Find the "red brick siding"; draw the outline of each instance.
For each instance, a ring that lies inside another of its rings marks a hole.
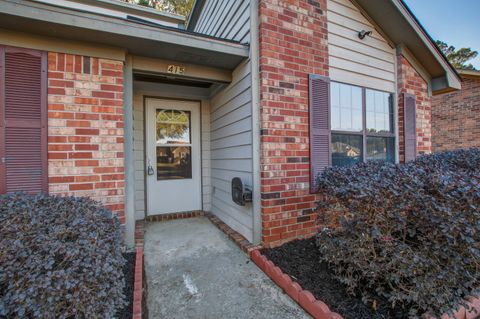
[[[260,32],[261,126],[261,171],[262,241],[266,246],[277,245],[295,238],[307,237],[315,233],[315,224],[316,214],[311,213],[315,205],[315,201],[318,197],[309,193],[309,127],[308,98],[308,73],[328,76],[328,65],[326,0],[259,0]]]
[[[480,78],[473,78],[463,77],[462,90],[451,93],[434,96],[432,103],[432,125],[433,137],[432,135],[433,149],[435,152],[460,148],[480,147]]]
[[[417,153],[419,154],[432,153],[432,143],[431,139],[432,131],[431,97],[429,96],[427,83],[425,81],[403,56],[399,55],[397,58],[398,72],[398,117],[399,139],[399,158],[401,162],[404,162],[405,157],[404,153],[405,149],[404,138],[404,107],[403,103],[404,93],[414,94],[416,97],[416,122],[417,144]]]
[[[102,202],[106,207],[119,214],[120,219],[124,224],[124,165],[123,142],[124,138],[123,97],[123,62],[90,57],[90,70],[84,70],[82,62],[84,58],[81,56],[49,52],[48,57],[48,147],[49,193],[63,195],[86,196]]]

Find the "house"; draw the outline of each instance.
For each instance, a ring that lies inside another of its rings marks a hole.
[[[127,243],[132,244],[135,221],[162,214],[203,211],[211,212],[251,242],[273,246],[292,239],[312,235],[315,231],[315,202],[322,198],[315,191],[315,176],[329,165],[344,165],[372,159],[402,162],[432,151],[432,95],[460,89],[460,78],[436,47],[426,32],[401,0],[197,0],[188,22],[182,17],[112,0],[5,0],[0,3],[0,158],[0,192],[28,191],[64,195],[87,196],[99,200],[118,214],[125,225]],[[242,198],[243,185],[252,190],[251,201],[234,201],[231,197]]]
[[[449,150],[460,148],[480,147],[480,71],[461,70],[457,70],[462,79],[462,89],[454,92],[434,96],[432,100],[432,146],[434,152]]]

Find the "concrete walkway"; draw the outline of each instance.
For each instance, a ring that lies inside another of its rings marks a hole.
[[[248,258],[245,254],[206,218],[202,217],[147,224],[145,235],[145,266],[148,289],[147,307],[149,319],[193,318],[197,319],[236,318],[260,318],[265,319],[310,318],[301,308],[286,295],[260,270]]]

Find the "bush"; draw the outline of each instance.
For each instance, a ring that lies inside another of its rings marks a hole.
[[[90,199],[41,195],[36,196],[20,194],[0,195],[0,316],[26,318],[112,318],[117,308],[125,305],[123,293],[124,280],[121,266],[125,263],[121,249],[122,238],[119,221],[109,211]]]
[[[393,307],[408,309],[411,316],[417,316],[426,312],[439,315],[457,308],[467,296],[477,293],[480,284],[480,149],[469,149],[441,153],[419,157],[416,161],[401,165],[377,162],[370,162],[350,167],[329,168],[319,178],[319,192],[325,195],[325,200],[319,203],[319,222],[330,227],[322,229],[317,236],[317,243],[324,261],[330,264],[338,279],[346,285],[349,293],[362,296],[362,300],[375,308],[380,300],[386,300]]]

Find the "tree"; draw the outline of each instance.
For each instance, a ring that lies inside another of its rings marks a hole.
[[[159,3],[156,6],[157,9],[164,11],[178,14],[182,15],[186,17],[190,14],[191,11],[193,6],[194,0],[157,0],[155,1]]]
[[[144,6],[155,8],[161,11],[178,14],[187,17],[190,13],[193,6],[194,0],[124,0],[124,1]]]
[[[450,46],[446,43],[437,39],[436,43],[437,45],[447,58],[454,67],[458,69],[475,70],[475,67],[471,64],[467,64],[468,61],[477,57],[479,52],[474,51],[470,48],[461,48],[457,50],[454,46]]]

